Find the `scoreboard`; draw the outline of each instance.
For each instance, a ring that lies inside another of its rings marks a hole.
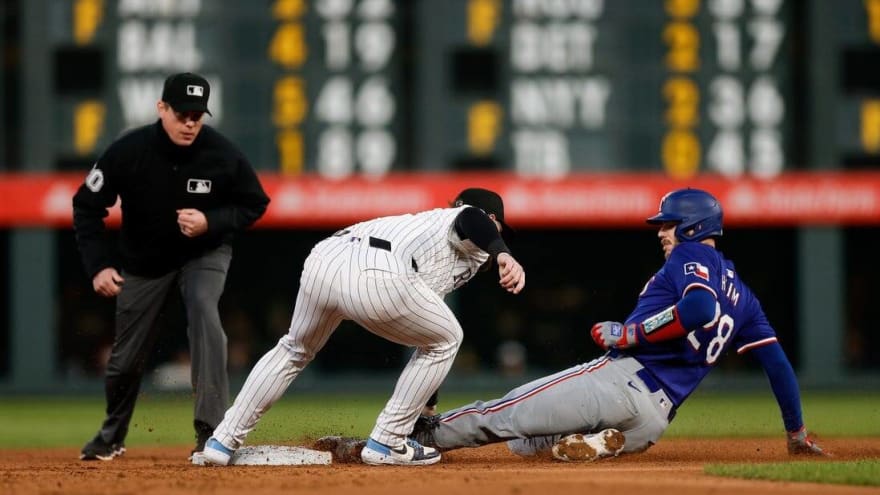
[[[781,0],[553,1],[527,0],[507,2],[485,0],[459,2],[466,15],[459,23],[468,29],[447,29],[440,33],[442,51],[453,52],[453,68],[468,67],[452,73],[460,80],[479,79],[458,84],[459,114],[467,116],[467,126],[452,125],[469,133],[452,141],[468,142],[467,154],[492,156],[490,161],[520,172],[559,176],[575,170],[666,170],[671,176],[684,177],[709,170],[732,175],[747,173],[766,176],[778,174],[790,160],[792,121],[790,102],[794,59],[791,54],[794,19],[792,3]],[[430,3],[436,17],[449,8],[444,2]],[[496,66],[497,74],[475,72],[474,67]],[[491,86],[466,93],[488,79]],[[483,62],[467,63],[468,58]]]
[[[880,0],[311,0],[53,0],[46,11],[54,89],[49,98],[58,115],[53,128],[53,155],[58,169],[86,167],[121,131],[155,120],[155,106],[166,74],[181,71],[201,72],[213,85],[208,122],[236,142],[259,169],[292,175],[311,173],[333,178],[358,174],[377,178],[395,171],[503,170],[554,178],[578,171],[662,171],[671,177],[686,178],[702,173],[770,178],[788,170],[804,168],[810,160],[807,141],[818,118],[811,103],[817,99],[833,99],[835,134],[827,136],[838,166],[861,167],[878,163],[880,143]],[[823,70],[833,72],[831,85],[817,81]]]
[[[76,0],[55,3],[69,17],[73,32],[86,31],[79,43],[96,61],[88,66],[103,73],[105,83],[86,99],[76,92],[68,99],[71,128],[61,128],[61,141],[73,146],[75,154],[92,154],[110,142],[120,131],[154,120],[164,77],[172,72],[191,71],[204,75],[212,85],[209,123],[234,140],[258,167],[293,174],[313,169],[329,176],[342,176],[357,172],[380,175],[404,166],[405,157],[399,149],[402,123],[398,110],[401,78],[398,43],[399,10],[391,0],[331,0],[315,2],[296,0],[249,2],[234,0]],[[68,77],[75,80],[82,68],[69,67]]]

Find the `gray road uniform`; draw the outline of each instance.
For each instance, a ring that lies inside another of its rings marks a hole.
[[[646,221],[659,226],[658,235],[667,260],[642,288],[635,307],[623,323],[603,321],[594,325],[590,335],[607,353],[602,357],[520,386],[496,401],[478,402],[441,414],[432,424],[433,443],[413,435],[424,444],[449,449],[508,440],[512,452],[525,455],[551,449],[556,459],[573,460],[550,447],[569,434],[591,434],[610,428],[625,436],[624,452],[640,452],[657,442],[680,407],[727,352],[752,355],[763,368],[776,398],[787,435],[790,454],[822,455],[822,451],[808,435],[804,425],[796,376],[757,298],[730,261],[714,245],[723,232],[721,204],[705,190],[683,189],[671,192],[662,199],[659,213]]]
[[[580,364],[515,388],[501,398],[485,402],[479,401],[443,413],[436,428],[431,431],[434,442],[426,442],[443,450],[464,447],[474,447],[506,440],[510,450],[518,455],[529,456],[547,451],[566,434],[573,432],[596,431],[613,428],[625,431],[626,441],[623,452],[638,452],[647,449],[660,438],[674,415],[673,403],[637,360],[630,357],[613,358],[607,355],[590,362]]]
[[[289,331],[254,367],[235,401],[214,433],[214,438],[229,449],[237,449],[265,411],[276,401],[325,344],[342,320],[347,319],[390,341],[416,348],[402,372],[392,395],[378,418],[370,437],[383,444],[394,445],[409,433],[422,407],[447,376],[463,337],[461,325],[443,299],[445,295],[469,281],[491,257],[470,239],[463,239],[456,222],[462,211],[477,209],[462,206],[380,218],[350,226],[319,242],[305,261]],[[496,242],[490,250],[493,256],[508,250],[495,230]],[[484,221],[494,229],[485,214],[479,213]]]

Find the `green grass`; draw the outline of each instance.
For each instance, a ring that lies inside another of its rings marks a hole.
[[[5,398],[0,404],[0,437],[4,439],[0,448],[80,446],[95,434],[103,418],[104,406],[102,397],[76,397],[72,398]],[[343,396],[310,396],[292,397],[278,402],[264,417],[248,439],[255,442],[272,440],[276,442],[332,434],[367,436],[386,399],[378,396],[361,395]],[[149,444],[158,445],[192,444],[194,437],[192,425],[193,401],[189,395],[150,395],[139,398],[126,442],[128,446]]]
[[[376,394],[317,395],[298,394],[293,389],[265,415],[248,439],[253,442],[283,442],[334,434],[367,436],[387,397]],[[42,398],[4,397],[0,404],[0,448],[80,446],[96,432],[103,417],[104,406],[102,397]],[[782,426],[777,407],[771,393],[726,395],[710,394],[694,395],[683,407],[664,438],[691,437],[762,436],[782,438]],[[823,436],[880,436],[880,394],[823,394],[805,393],[803,398],[805,419],[809,428]],[[167,445],[192,443],[192,399],[188,394],[166,395],[146,394],[140,398],[126,443],[130,446],[140,444]],[[478,398],[489,399],[494,394],[443,394],[441,408],[462,405]]]
[[[802,482],[872,486],[880,486],[880,459],[840,462],[827,462],[803,461],[784,463],[712,465],[706,466],[704,470],[707,474],[738,478]]]
[[[696,394],[684,404],[664,437],[729,437],[782,436],[783,427],[779,410],[772,393],[768,391],[759,393],[717,394]],[[803,393],[802,400],[804,421],[809,429],[823,436],[880,436],[880,394],[871,394],[847,392],[841,393],[810,393]]]
[[[369,433],[387,397],[376,394],[298,394],[293,389],[266,414],[248,438],[251,443],[286,443],[333,434],[364,437]],[[104,405],[102,397],[4,397],[0,403],[0,449],[63,447],[78,448],[94,434],[103,418]],[[681,409],[665,437],[750,437],[761,436],[783,438],[781,419],[772,394],[766,391],[752,394],[695,394]],[[804,393],[803,398],[805,420],[810,429],[826,437],[857,436],[880,436],[880,394],[848,393]],[[747,478],[879,486],[880,459],[848,462],[816,461],[771,464],[709,465],[704,469],[709,474]],[[188,394],[164,395],[144,394],[139,400],[126,443],[129,447],[137,445],[191,445],[194,439],[192,431],[192,397]],[[488,400],[500,394],[441,394],[441,408],[452,408],[479,399]]]

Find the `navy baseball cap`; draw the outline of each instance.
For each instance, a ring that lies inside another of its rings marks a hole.
[[[175,111],[182,112],[187,112],[192,111],[203,112],[212,115],[207,106],[210,93],[210,86],[207,80],[201,76],[193,73],[186,72],[171,75],[165,80],[161,99],[172,107]]]
[[[487,214],[494,214],[496,219],[502,226],[504,231],[511,233],[515,232],[505,221],[503,200],[500,195],[493,191],[481,188],[469,188],[460,192],[453,203],[454,206],[470,205],[481,209]]]

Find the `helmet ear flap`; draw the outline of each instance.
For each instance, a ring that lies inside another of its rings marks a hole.
[[[688,188],[672,191],[663,197],[658,214],[646,220],[651,224],[660,224],[668,222],[677,222],[675,237],[681,241],[698,241],[715,236],[721,236],[723,232],[723,212],[717,199],[706,191]]]
[[[680,239],[683,237],[689,238],[693,238],[697,233],[699,229],[699,225],[693,226],[687,229],[681,229],[680,236],[677,231],[677,235]]]
[[[682,229],[680,225],[676,230],[676,237],[682,241],[698,241],[713,236],[722,236],[721,228],[717,228],[717,233],[713,233],[704,234],[704,232],[707,228],[707,224],[711,224],[713,222],[703,221]],[[716,230],[711,231],[716,232]]]

